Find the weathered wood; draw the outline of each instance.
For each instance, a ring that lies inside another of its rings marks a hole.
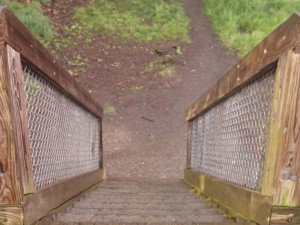
[[[296,208],[278,207],[273,207],[270,221],[270,225],[289,224],[293,225],[294,224],[300,224],[300,208]]]
[[[283,206],[300,206],[300,191],[299,193],[300,178],[300,103],[300,55],[295,53],[291,52],[286,60],[282,60],[283,74],[281,75],[289,77],[289,84],[283,92],[286,96],[287,101],[284,106],[286,110],[284,110],[280,118],[282,125],[276,129],[278,129],[277,134],[277,139],[279,134],[278,146],[275,168],[274,187],[275,196],[274,197],[274,205]]]
[[[35,223],[35,225],[45,225],[52,224],[60,221],[55,221],[53,218],[54,215],[65,212],[67,208],[71,207],[75,202],[80,200],[83,196],[88,194],[90,192],[104,185],[105,185],[105,181],[100,181],[100,182],[89,188],[83,192],[77,195],[71,199],[59,206],[59,207],[52,210],[40,220]]]
[[[247,189],[227,183],[192,170],[185,170],[185,181],[206,196],[211,198],[224,208],[228,209],[232,213],[236,215],[240,215],[261,225],[268,225],[270,217],[272,205],[272,197],[265,196],[260,193]]]
[[[86,190],[97,183],[103,180],[103,170],[98,170],[93,172],[92,172],[75,177],[63,182],[58,183],[38,191],[33,194],[25,196],[24,203],[24,218],[25,224],[32,224],[46,215],[52,210],[56,208],[75,196],[82,192]]]
[[[300,18],[298,14],[294,14],[293,16],[280,26],[271,34],[238,63],[213,86],[203,95],[191,105],[186,114],[186,119],[191,120],[202,112],[216,104],[221,100],[243,85],[244,85],[251,81],[261,71],[269,65],[277,61],[282,54],[296,47],[300,31]]]
[[[21,54],[23,60],[29,63],[39,71],[41,75],[48,80],[62,91],[72,99],[92,113],[98,117],[102,117],[103,113],[102,107],[89,95],[87,91],[82,88],[68,73],[67,71],[63,69],[53,56],[43,47],[15,16],[8,11],[4,9],[2,12],[2,18],[4,21],[5,26],[3,29],[4,37],[4,41],[11,46],[17,51]]]
[[[13,126],[15,137],[16,149],[18,158],[18,164],[19,164],[22,176],[21,178],[23,187],[24,194],[34,192],[35,188],[34,187],[32,166],[31,157],[31,152],[29,142],[28,124],[27,117],[25,98],[24,78],[21,63],[20,54],[8,45],[6,46],[7,60],[7,69],[9,88],[8,88],[10,95],[11,107],[11,111],[13,119]]]
[[[262,186],[262,194],[270,196],[274,194],[273,186],[275,171],[275,164],[278,157],[278,153],[280,149],[280,141],[282,136],[285,136],[285,129],[287,125],[287,119],[285,118],[289,111],[291,106],[290,98],[289,94],[291,85],[293,85],[294,80],[291,72],[290,63],[294,54],[292,49],[281,56],[278,62],[275,80],[273,95],[271,114],[269,127],[268,132],[267,143],[265,155],[265,159],[263,171]]]
[[[17,168],[16,157],[16,147],[14,141],[14,136],[12,126],[12,119],[10,113],[10,105],[8,95],[7,84],[7,80],[5,74],[4,60],[4,55],[3,48],[1,48],[0,53],[0,107],[0,170],[0,204],[17,204],[22,202],[22,192],[18,178],[19,176]]]
[[[192,122],[188,122],[187,129],[187,151],[186,155],[187,153],[186,158],[186,169],[189,169],[191,165],[191,136],[192,126]]]
[[[103,122],[102,118],[100,118],[99,123],[99,132],[100,138],[99,136],[100,140],[99,138],[100,142],[99,149],[99,168],[102,169],[104,168],[103,161],[103,138],[102,127],[103,129],[102,122]]]
[[[9,205],[11,206],[0,206],[0,224],[3,225],[22,225],[23,223],[23,211],[22,206],[18,205],[12,206],[14,205]]]

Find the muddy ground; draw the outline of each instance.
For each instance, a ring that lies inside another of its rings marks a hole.
[[[54,53],[66,68],[78,73],[77,79],[91,94],[99,103],[109,109],[103,121],[104,153],[104,164],[107,175],[115,177],[178,178],[182,177],[186,159],[186,136],[187,124],[185,120],[185,111],[192,102],[203,93],[232,66],[237,59],[234,54],[225,49],[213,31],[207,18],[202,12],[203,2],[194,0],[186,0],[185,6],[186,14],[191,18],[190,45],[178,42],[168,42],[157,44],[152,43],[144,45],[126,41],[110,37],[101,32],[96,34],[89,45],[78,45],[60,49]],[[74,20],[71,8],[85,5],[88,1],[78,0],[62,1],[57,0],[55,13],[50,13],[56,28],[56,32],[63,32],[63,27],[72,25]],[[146,66],[155,61],[166,63],[176,67],[176,72],[171,76],[161,76],[157,70],[149,71]],[[76,71],[76,65],[69,64],[79,55],[85,61],[83,70]],[[178,55],[175,50],[179,45],[184,55]],[[165,55],[172,55],[171,60],[166,60]]]

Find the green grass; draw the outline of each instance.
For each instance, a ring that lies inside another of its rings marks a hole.
[[[205,13],[210,17],[213,27],[224,43],[229,49],[236,49],[240,57],[244,56],[279,25],[291,16],[296,11],[300,11],[300,1],[296,0],[204,0],[205,6]]]
[[[103,112],[104,110],[104,115],[116,115],[117,114],[116,111],[115,107],[108,104],[105,104],[104,107]]]
[[[178,40],[189,41],[188,33],[189,29],[189,20],[184,12],[182,0],[122,0],[96,0],[93,4],[87,7],[79,8],[75,10],[75,17],[78,23],[74,25],[79,29],[83,27],[90,32],[97,31],[103,31],[113,36],[118,36],[125,39],[143,42],[171,40]]]
[[[32,0],[30,4],[25,5],[17,1],[14,1],[0,0],[0,5],[4,5],[20,19],[28,29],[32,32],[35,37],[45,45],[49,44],[52,39],[54,38],[54,33],[52,24],[49,18],[44,15],[43,12],[40,2],[36,0]]]

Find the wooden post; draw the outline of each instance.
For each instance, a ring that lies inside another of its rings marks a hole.
[[[282,106],[284,109],[280,119],[281,126],[277,127],[277,134],[274,138],[280,138],[276,140],[277,148],[277,153],[273,186],[274,190],[274,200],[273,205],[280,206],[286,206],[293,207],[300,206],[300,193],[299,189],[300,181],[300,55],[291,50],[285,58],[282,58],[280,66],[281,76],[286,78],[282,79],[288,79],[288,86],[282,86],[286,88],[282,91],[283,95],[286,95],[287,102]]]
[[[17,155],[17,160],[20,167],[21,178],[24,194],[33,193],[35,189],[33,179],[33,174],[31,158],[31,152],[29,144],[29,139],[28,126],[26,105],[25,101],[24,80],[21,63],[20,54],[8,45],[6,46],[7,52],[7,62],[8,84],[9,95],[11,103],[11,114],[13,118],[13,127],[15,138],[16,147]]]
[[[268,131],[267,144],[265,155],[265,159],[263,171],[262,185],[262,189],[261,191],[263,195],[272,196],[274,193],[273,186],[273,182],[275,173],[276,165],[275,163],[279,156],[278,153],[279,152],[281,136],[285,135],[286,119],[285,117],[288,113],[290,109],[290,98],[289,94],[291,85],[293,81],[293,75],[289,73],[291,73],[290,62],[294,54],[292,49],[281,56],[279,60],[277,65],[276,76],[274,87],[272,105],[270,121],[269,127]]]
[[[187,121],[188,125],[187,126],[188,131],[187,134],[187,149],[186,164],[186,169],[189,169],[191,165],[191,135],[192,123],[191,121]]]
[[[103,122],[102,118],[99,118],[99,132],[100,132],[99,136],[100,140],[98,141],[100,141],[99,150],[99,168],[102,169],[103,169],[103,142],[102,137],[103,139],[102,130],[102,120]]]
[[[16,225],[23,224],[23,211],[21,205],[23,201],[23,193],[19,178],[20,177],[18,165],[17,166],[16,149],[11,115],[10,108],[10,103],[8,94],[7,81],[7,75],[5,72],[5,59],[4,48],[1,46],[0,53],[0,121],[0,224],[7,224]]]

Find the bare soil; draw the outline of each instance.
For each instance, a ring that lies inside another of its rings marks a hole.
[[[85,60],[84,71],[80,70],[76,78],[102,106],[113,106],[116,110],[116,115],[106,115],[103,121],[104,155],[104,166],[108,176],[119,177],[177,178],[182,178],[186,159],[186,136],[187,124],[185,120],[185,109],[203,93],[231,67],[236,60],[236,56],[224,48],[214,33],[207,18],[201,11],[203,6],[202,1],[186,0],[185,7],[186,13],[191,19],[190,44],[185,44],[178,42],[139,44],[122,40],[116,37],[111,37],[101,32],[94,35],[91,45],[70,46],[55,52],[56,56],[67,69],[77,70],[69,62],[79,54]],[[74,22],[72,8],[86,5],[88,1],[78,0],[72,0],[68,1],[58,0],[55,7],[55,13],[50,13],[56,28],[57,32],[62,32],[64,26],[71,26]],[[149,71],[145,68],[153,61],[159,61],[176,67],[176,72],[171,76],[160,76],[157,70]],[[176,46],[180,46],[184,53],[183,55],[177,55],[175,51]],[[166,60],[166,55],[171,55],[173,60]]]

